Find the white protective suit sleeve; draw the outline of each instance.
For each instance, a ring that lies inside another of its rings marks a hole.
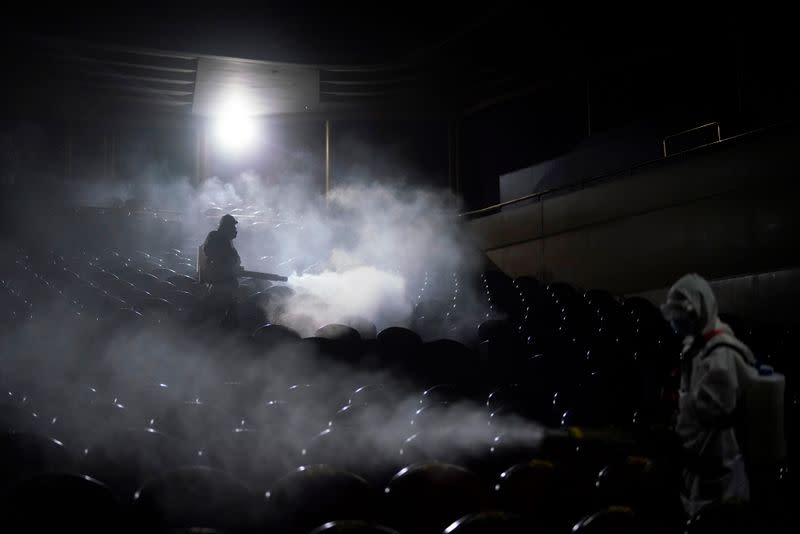
[[[688,410],[700,424],[711,428],[727,425],[735,410],[739,391],[739,384],[736,360],[737,356],[732,349],[722,346],[714,349],[707,356],[698,358],[692,364],[692,378],[685,396],[683,409]]]

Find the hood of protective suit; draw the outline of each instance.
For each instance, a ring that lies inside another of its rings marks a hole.
[[[706,333],[718,327],[718,311],[717,302],[710,285],[705,279],[698,275],[694,274],[688,274],[679,279],[670,289],[667,298],[667,302],[677,300],[679,295],[688,301],[694,309],[699,321],[702,326],[701,333]]]

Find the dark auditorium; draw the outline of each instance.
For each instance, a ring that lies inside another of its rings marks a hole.
[[[790,341],[800,330],[800,231],[800,55],[797,18],[767,5],[563,5],[501,0],[484,3],[387,2],[101,3],[9,4],[0,19],[0,529],[7,533],[322,534],[786,534],[799,531],[800,364]]]

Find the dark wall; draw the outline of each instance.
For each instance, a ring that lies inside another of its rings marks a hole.
[[[473,220],[468,224],[492,260],[511,276],[534,275],[548,281],[566,281],[580,286],[602,288],[619,294],[667,287],[685,272],[697,272],[711,279],[794,268],[800,265],[800,250],[796,245],[800,222],[796,202],[800,193],[796,149],[800,135],[799,126],[786,126],[746,136],[646,165],[595,185],[568,193],[547,195],[542,200]]]
[[[195,130],[188,125],[183,128],[148,128],[144,127],[114,128],[114,161],[113,178],[119,180],[132,180],[138,177],[158,171],[168,176],[181,177],[192,177],[195,171]],[[97,137],[94,142],[98,150],[102,148],[107,141]]]
[[[53,121],[39,121],[12,119],[0,120],[0,183],[10,185],[26,181],[41,182],[54,175],[63,172],[64,164],[64,155],[65,129],[63,124]]]
[[[460,174],[461,190],[468,209],[490,205],[499,201],[498,175],[530,165],[532,161],[540,161],[554,157],[567,151],[587,134],[586,112],[584,86],[579,82],[566,82],[541,90],[535,97],[528,95],[492,107],[465,119],[461,127],[460,154]]]
[[[586,179],[641,163],[641,154],[658,153],[663,136],[715,121],[720,123],[723,138],[795,117],[799,111],[800,75],[792,66],[800,37],[790,21],[773,12],[761,15],[749,9],[741,13],[730,10],[707,16],[687,17],[654,16],[633,22],[629,27],[608,24],[605,20],[585,29],[583,63],[566,64],[548,80],[530,84],[527,93],[491,102],[463,120],[461,184],[468,209],[477,209],[500,201],[498,176],[562,157],[580,161],[581,177],[570,177],[570,181]],[[536,71],[539,67],[533,50],[530,61],[519,66],[520,71]],[[613,169],[607,164],[609,151],[615,153],[611,159],[619,168]],[[592,138],[602,136],[602,155]],[[630,131],[638,131],[636,140],[630,140]],[[558,184],[558,175],[547,181]]]
[[[419,186],[441,188],[449,188],[448,151],[448,124],[442,121],[336,121],[332,123],[332,185],[365,181],[396,186]]]

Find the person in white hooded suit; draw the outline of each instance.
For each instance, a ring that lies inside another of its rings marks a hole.
[[[676,282],[669,292],[662,312],[677,334],[683,338],[681,383],[676,431],[682,443],[686,461],[683,475],[684,489],[682,496],[685,510],[691,517],[708,504],[725,501],[749,501],[749,485],[742,450],[735,430],[744,381],[746,377],[744,367],[755,363],[751,351],[735,337],[731,329],[719,319],[716,300],[709,283],[697,274],[688,274]]]

